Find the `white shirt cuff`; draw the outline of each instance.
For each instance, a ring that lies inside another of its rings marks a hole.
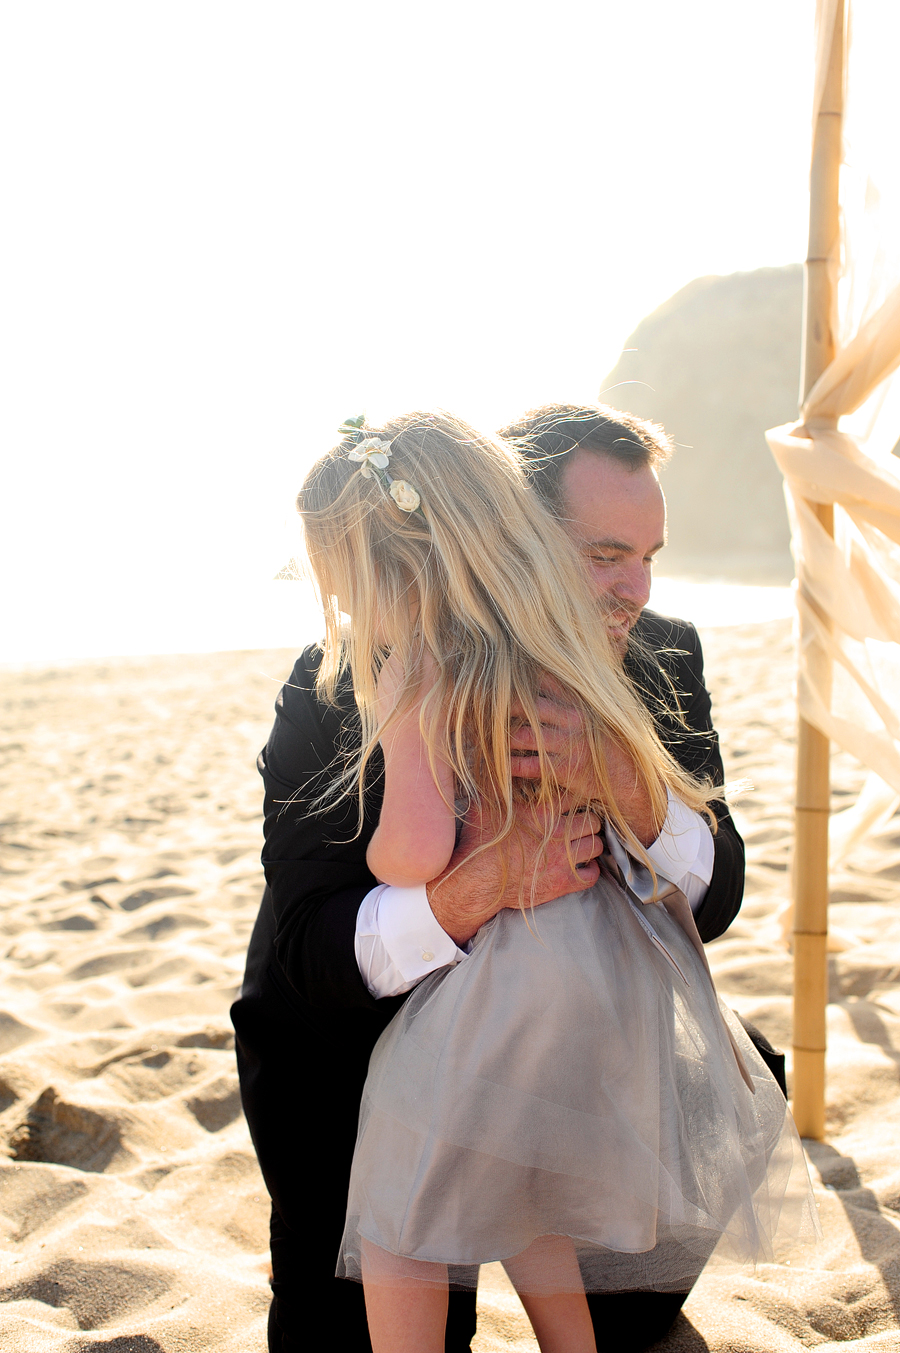
[[[708,824],[702,816],[689,808],[669,791],[667,816],[659,836],[647,849],[647,854],[659,878],[672,883],[684,893],[695,912],[704,898],[712,876],[714,861],[714,840]],[[632,890],[641,900],[649,900],[653,891],[653,879],[649,870],[629,855],[622,840],[612,828],[608,828],[606,835],[610,851]]]
[[[455,963],[466,956],[438,923],[429,905],[425,885],[403,888],[381,884],[366,895],[358,911],[355,941],[355,954],[362,978],[371,994],[377,998],[402,994],[410,990],[430,972]]]

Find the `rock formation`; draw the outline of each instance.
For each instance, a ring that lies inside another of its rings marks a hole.
[[[662,477],[669,505],[669,545],[661,572],[760,582],[787,582],[793,574],[781,478],[764,439],[765,429],[797,418],[802,298],[802,267],[789,266],[694,280],[642,321],[627,341],[617,365],[600,386],[603,402],[664,424],[678,450]]]

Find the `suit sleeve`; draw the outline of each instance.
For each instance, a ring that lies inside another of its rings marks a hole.
[[[274,921],[275,980],[286,981],[306,1004],[324,1009],[375,1008],[377,1003],[365,987],[357,965],[354,948],[357,913],[364,897],[376,882],[366,865],[365,850],[377,820],[380,794],[376,785],[368,789],[361,828],[357,799],[349,796],[322,809],[319,799],[343,768],[342,749],[359,747],[358,718],[350,689],[343,689],[337,708],[318,700],[315,689],[318,650],[306,649],[278,697],[274,727],[257,763],[265,785],[263,864]]]
[[[718,737],[712,722],[710,696],[703,679],[703,657],[699,637],[694,627],[689,627],[680,645],[683,653],[684,671],[679,673],[684,719],[692,734],[669,748],[686,769],[700,776],[708,775],[718,786],[724,783],[724,772]],[[745,862],[744,845],[726,804],[721,801],[714,805],[719,828],[714,836],[714,866],[709,888],[695,915],[698,930],[705,943],[724,933],[739,911],[743,895]]]

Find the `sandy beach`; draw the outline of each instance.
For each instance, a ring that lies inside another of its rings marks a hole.
[[[295,657],[284,650],[118,660],[0,674],[3,709],[2,862],[0,977],[0,1344],[1,1353],[264,1353],[267,1305],[267,1199],[240,1108],[229,1014],[260,895],[261,790],[254,759],[269,730],[273,700]],[[832,923],[853,939],[830,963],[828,1143],[807,1143],[825,1241],[739,1278],[703,1276],[661,1350],[667,1353],[787,1353],[811,1348],[888,1353],[900,1342],[900,817],[858,848],[833,876]],[[748,846],[747,892],[741,917],[708,952],[721,994],[781,1047],[790,1043],[791,965],[774,917],[787,895],[793,768],[792,652],[789,621],[702,632],[728,776],[753,780],[735,809]],[[484,1272],[476,1353],[537,1349],[517,1300],[495,1265]],[[865,777],[850,757],[833,757],[834,807],[847,806]]]

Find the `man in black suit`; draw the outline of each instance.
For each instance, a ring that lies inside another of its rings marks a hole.
[[[622,655],[624,667],[653,717],[662,740],[685,770],[723,784],[723,766],[711,717],[711,702],[703,680],[703,656],[695,627],[648,611],[653,562],[666,541],[666,508],[657,473],[672,451],[663,429],[645,421],[602,406],[553,405],[538,409],[501,431],[502,437],[515,442],[526,460],[534,488],[567,529],[585,559],[610,636]],[[737,913],[743,893],[744,849],[725,804],[715,805],[720,826],[714,837],[702,819],[670,802],[670,816],[658,837],[644,805],[632,803],[630,825],[649,850],[657,872],[686,891],[702,938],[707,941],[722,934]],[[640,877],[611,842],[613,852],[633,883]],[[527,762],[518,761],[515,772],[527,776]]]
[[[242,996],[233,1009],[245,1111],[272,1201],[273,1300],[269,1327],[270,1353],[298,1353],[326,1331],[329,1342],[349,1353],[369,1351],[362,1288],[334,1278],[359,1102],[371,1048],[407,992],[432,969],[465,960],[466,941],[500,906],[517,904],[520,879],[537,878],[536,905],[594,882],[600,848],[610,849],[639,893],[649,882],[615,838],[600,842],[598,822],[578,841],[574,878],[565,840],[579,829],[561,822],[538,868],[534,833],[524,815],[517,834],[521,870],[512,870],[505,894],[498,896],[499,860],[490,850],[471,857],[480,837],[477,823],[467,822],[451,867],[462,864],[440,889],[387,889],[366,868],[365,850],[380,810],[377,763],[373,765],[362,833],[356,833],[356,805],[344,802],[319,815],[309,810],[340,749],[358,736],[352,689],[345,681],[337,708],[318,704],[314,689],[318,653],[306,649],[277,700],[275,727],[259,762],[265,785],[265,895],[251,942]],[[699,640],[693,627],[645,612],[652,560],[665,541],[665,506],[655,473],[668,448],[659,430],[611,410],[558,407],[540,410],[503,434],[522,440],[537,488],[564,521],[587,559],[609,632],[670,750],[687,769],[722,781],[722,765],[703,679]],[[685,891],[705,941],[722,934],[738,911],[743,888],[743,847],[725,806],[718,807],[719,829],[714,837],[703,821],[674,800],[661,830],[635,792],[627,764],[621,767],[619,800],[634,832],[645,844],[658,872]],[[599,1353],[643,1350],[663,1335],[687,1294],[623,1293],[589,1297]],[[561,705],[546,702],[546,737],[551,751],[577,775],[577,734]],[[463,1353],[475,1331],[474,1296],[452,1292],[445,1349]],[[526,727],[514,736],[516,772],[526,777],[535,770]]]

